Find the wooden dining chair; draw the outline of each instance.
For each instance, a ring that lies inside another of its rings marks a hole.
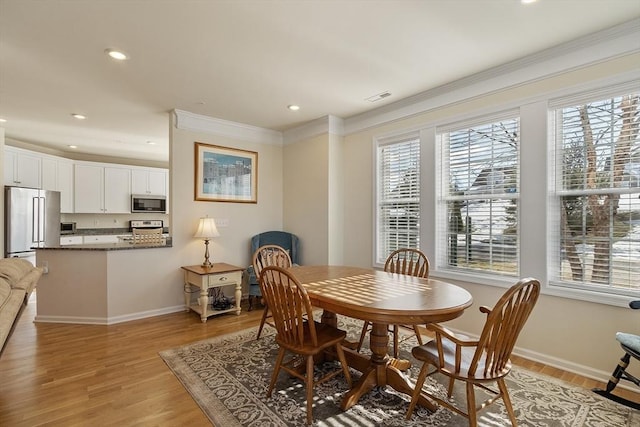
[[[287,250],[278,245],[263,245],[254,252],[252,261],[252,265],[259,282],[260,273],[264,267],[271,266],[276,266],[284,268],[288,268],[292,266],[292,261]],[[271,317],[269,305],[265,303],[261,320],[257,334],[257,339],[259,339],[265,324],[273,325],[267,322],[267,318]]]
[[[428,278],[429,274],[429,261],[425,254],[418,249],[402,248],[393,252],[387,257],[384,268],[385,271],[395,273],[424,278]],[[418,325],[392,325],[390,331],[393,335],[393,340],[394,358],[398,358],[399,346],[399,327],[412,330],[416,337],[419,345],[423,344]],[[359,340],[356,349],[359,353],[361,349],[367,334],[371,327],[371,322],[365,322],[361,332]]]
[[[428,324],[427,329],[435,333],[435,339],[424,345],[414,347],[412,353],[415,358],[424,362],[416,382],[410,405],[405,418],[409,420],[422,392],[441,405],[469,419],[469,425],[473,427],[477,425],[477,411],[502,398],[512,425],[517,425],[515,416],[504,379],[511,369],[510,357],[517,338],[536,303],[540,292],[540,284],[536,279],[527,278],[521,280],[504,293],[493,309],[483,306],[479,310],[487,315],[484,327],[478,340],[472,340],[462,335],[458,336],[438,324]],[[432,395],[422,389],[426,376],[439,372],[449,377],[448,395],[451,399],[455,380],[460,380],[466,382],[466,391],[467,405],[466,412],[447,401]],[[475,391],[476,386],[494,395],[479,406],[476,406]],[[497,383],[498,391],[486,384]],[[435,371],[429,372],[429,366],[434,366]]]
[[[262,268],[259,281],[263,297],[271,308],[277,333],[275,339],[280,347],[266,398],[270,397],[281,369],[305,382],[307,407],[307,424],[312,424],[313,387],[343,372],[350,389],[352,383],[348,365],[341,344],[346,336],[346,332],[322,323],[314,322],[312,308],[307,292],[291,272],[275,265]],[[342,369],[332,370],[316,380],[314,376],[314,357],[333,346]],[[302,364],[300,358],[306,358],[306,369],[305,373],[300,373],[299,368]],[[292,355],[285,361],[285,356],[288,351]]]
[[[162,234],[163,230],[162,228],[144,229],[137,228],[133,228],[132,231],[133,240],[133,244],[163,244],[163,238]]]

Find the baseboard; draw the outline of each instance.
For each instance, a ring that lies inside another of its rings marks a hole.
[[[168,307],[160,309],[141,312],[124,315],[105,318],[106,317],[86,317],[64,316],[50,316],[36,315],[34,322],[43,323],[55,323],[78,324],[103,325],[109,325],[148,318],[178,312],[185,311],[184,305],[180,305],[178,306]]]

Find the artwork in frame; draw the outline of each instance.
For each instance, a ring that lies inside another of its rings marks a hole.
[[[195,142],[195,200],[202,201],[236,202],[247,203],[257,203],[257,166],[258,156],[257,152],[243,150]]]

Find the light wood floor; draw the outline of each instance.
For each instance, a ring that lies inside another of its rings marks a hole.
[[[32,300],[24,311],[0,358],[0,426],[33,426],[42,425],[65,426],[132,426],[206,426],[210,424],[197,405],[158,355],[159,351],[247,328],[258,324],[262,310],[244,311],[239,315],[227,314],[211,318],[203,325],[194,312],[177,313],[110,326],[72,325],[34,323],[35,304]],[[534,371],[552,375],[586,388],[602,386],[595,381],[517,357],[514,362]],[[638,398],[632,393],[626,392],[627,397]]]

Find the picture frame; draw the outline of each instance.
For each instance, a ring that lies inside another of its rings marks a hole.
[[[194,196],[196,201],[232,202],[243,203],[257,203],[257,189],[258,153],[256,152],[196,142],[195,143],[195,175]]]

